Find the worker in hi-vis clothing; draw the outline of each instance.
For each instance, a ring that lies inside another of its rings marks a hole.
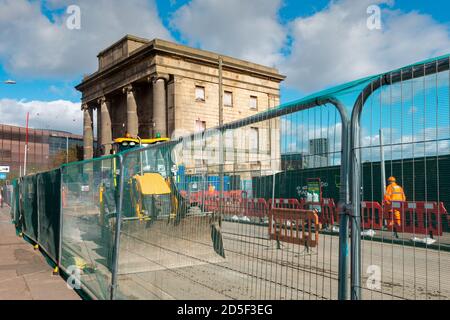
[[[386,191],[384,197],[385,203],[390,206],[392,201],[401,202],[407,201],[402,187],[396,183],[396,178],[392,176],[388,178],[388,186],[386,187]],[[389,223],[389,226],[392,226],[396,238],[398,238],[397,227],[401,228],[401,215],[399,210],[390,208],[390,213],[394,212],[393,213],[393,217]]]

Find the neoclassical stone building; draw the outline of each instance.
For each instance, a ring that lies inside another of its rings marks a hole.
[[[93,112],[97,112],[97,141],[104,155],[110,153],[112,140],[127,133],[145,138],[153,137],[158,133],[162,136],[180,135],[194,132],[250,116],[279,104],[279,84],[285,77],[276,69],[202,50],[192,48],[159,39],[149,40],[127,35],[98,54],[98,71],[84,78],[75,88],[82,92],[82,108],[84,115],[84,159],[93,158]],[[222,88],[222,99],[218,96]],[[280,149],[278,140],[276,149]]]

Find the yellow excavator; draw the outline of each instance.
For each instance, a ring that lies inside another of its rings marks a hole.
[[[148,149],[144,151],[131,154],[125,161],[125,166],[124,170],[125,178],[123,202],[123,209],[124,221],[129,221],[130,230],[133,229],[134,236],[145,242],[151,243],[165,237],[169,238],[182,246],[186,245],[186,241],[190,243],[203,243],[203,247],[212,245],[215,253],[224,258],[225,256],[221,231],[221,217],[216,213],[206,213],[196,208],[189,208],[188,203],[179,191],[171,170],[174,166],[169,148]],[[113,145],[113,152],[117,153],[132,149],[136,149],[156,144],[170,141],[170,139],[158,136],[150,139],[142,139],[128,134],[123,137],[115,139]],[[106,188],[100,187],[100,202],[101,212],[107,208],[105,193]],[[145,229],[139,228],[140,232],[137,232],[136,223]],[[127,232],[127,225],[123,225],[123,230]]]

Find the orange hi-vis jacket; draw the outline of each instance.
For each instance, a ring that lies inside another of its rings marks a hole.
[[[406,201],[406,198],[404,193],[403,188],[395,183],[392,183],[386,187],[386,191],[385,194],[384,199],[388,204],[392,201]]]

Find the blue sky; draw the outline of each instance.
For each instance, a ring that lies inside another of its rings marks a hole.
[[[72,88],[81,81],[83,74],[94,72],[96,67],[96,53],[126,33],[150,38],[159,37],[277,67],[287,78],[281,88],[281,102],[288,102],[327,87],[438,55],[450,52],[450,2],[443,0],[424,1],[416,0],[338,0],[331,2],[327,0],[248,0],[244,1],[194,0],[131,0],[126,2],[111,0],[50,0],[44,1],[0,0],[0,57],[0,80],[14,79],[18,83],[12,86],[0,85],[0,107],[4,111],[17,104],[20,108],[6,120],[14,124],[20,122],[27,103],[40,113],[42,123],[36,120],[36,127],[52,120],[59,113],[45,104],[60,101],[67,109],[70,104],[77,106],[81,95]],[[382,10],[382,30],[368,31],[365,25],[368,15],[365,8],[376,3]],[[81,30],[69,30],[65,27],[66,7],[76,3],[81,9]],[[81,131],[78,109],[59,120],[60,125],[67,125],[69,131]]]

